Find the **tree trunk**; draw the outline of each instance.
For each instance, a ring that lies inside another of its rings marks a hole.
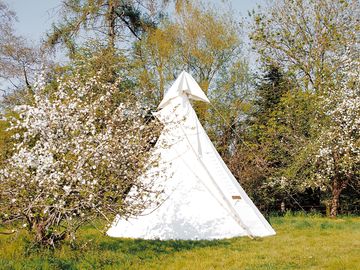
[[[67,235],[68,231],[66,230],[59,232],[53,231],[49,231],[48,224],[49,224],[49,220],[40,220],[36,223],[32,225],[33,229],[35,243],[39,244],[42,246],[55,248],[56,243],[58,243],[65,239]]]
[[[332,187],[332,196],[330,213],[330,217],[334,218],[335,217],[336,217],[338,213],[339,201],[341,192],[343,188],[343,185],[340,184],[338,180],[334,179]]]
[[[45,228],[45,223],[41,221],[40,221],[33,225],[35,236],[35,241],[38,243],[43,244],[45,241],[45,237],[46,233]]]
[[[116,17],[114,2],[111,0],[108,3],[108,11],[106,19],[107,20],[108,32],[108,47],[112,50],[114,51],[115,49],[115,15]]]

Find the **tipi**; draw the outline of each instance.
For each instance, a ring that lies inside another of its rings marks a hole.
[[[253,203],[228,169],[208,137],[198,119],[189,99],[210,102],[191,75],[183,71],[165,95],[159,106],[159,110],[155,115],[164,124],[164,128],[155,147],[160,155],[159,165],[151,170],[165,170],[167,175],[166,180],[161,180],[165,199],[160,205],[154,208],[145,210],[142,215],[126,219],[118,216],[106,234],[113,237],[123,237],[164,240],[169,239],[219,239],[240,236],[261,237],[274,235],[275,232]],[[155,174],[144,174],[143,180],[147,181],[147,176]]]

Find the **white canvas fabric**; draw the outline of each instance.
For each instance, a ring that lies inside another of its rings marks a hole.
[[[113,237],[124,237],[150,239],[186,239],[190,240],[203,239],[214,239],[229,238],[239,236],[251,236],[261,237],[274,235],[275,232],[244,191],[229,170],[214,147],[200,123],[190,103],[189,98],[210,102],[209,101],[194,79],[187,72],[182,72],[171,88],[167,92],[159,106],[161,110],[155,114],[165,126],[155,147],[160,156],[159,166],[152,168],[142,176],[142,181],[150,181],[149,177],[156,175],[156,171],[164,170],[166,178],[161,178],[157,184],[159,189],[163,189],[163,199],[159,206],[147,209],[140,216],[127,219],[118,216],[106,234]]]
[[[158,107],[160,110],[160,108],[164,108],[167,103],[172,99],[176,97],[180,96],[184,93],[186,93],[189,98],[191,99],[203,101],[209,103],[211,103],[210,102],[200,87],[191,75],[184,71],[183,71],[175,81],[171,87],[166,92],[163,99],[160,103]]]

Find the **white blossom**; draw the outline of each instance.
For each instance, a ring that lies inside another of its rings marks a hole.
[[[315,184],[324,190],[330,187],[335,178],[344,182],[355,180],[360,164],[360,147],[359,143],[360,135],[360,65],[359,52],[348,50],[342,57],[343,66],[339,68],[339,72],[337,75],[337,85],[333,86],[323,97],[322,104],[325,109],[325,113],[328,117],[329,123],[325,128],[319,139],[319,150],[315,158],[315,161],[318,167],[316,174],[317,179]]]
[[[146,108],[136,101],[125,98],[119,99],[119,80],[115,83],[102,82],[98,74],[89,78],[76,73],[69,77],[57,78],[57,88],[46,92],[45,74],[41,73],[35,85],[34,104],[15,106],[14,110],[20,117],[9,119],[11,123],[10,130],[14,130],[16,141],[14,145],[14,153],[0,172],[0,211],[10,215],[25,215],[26,220],[35,220],[36,214],[41,213],[42,219],[79,222],[80,217],[85,219],[95,215],[110,215],[109,220],[120,211],[124,216],[139,213],[147,204],[146,198],[148,194],[160,192],[152,189],[152,183],[142,184],[138,179],[147,163],[150,152],[149,141],[156,137],[160,128],[155,121],[147,123],[140,116]],[[123,203],[123,199],[131,186],[138,186],[138,193],[129,194],[134,197],[131,205]],[[18,207],[10,206],[16,202]]]

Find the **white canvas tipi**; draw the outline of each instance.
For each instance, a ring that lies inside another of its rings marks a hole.
[[[145,210],[142,215],[126,219],[118,216],[106,234],[113,237],[123,237],[164,240],[169,239],[217,239],[244,236],[261,237],[274,235],[275,232],[259,211],[228,169],[208,137],[200,123],[188,99],[210,102],[191,75],[183,71],[165,95],[159,106],[160,111],[155,114],[165,126],[155,147],[160,156],[159,166],[150,170],[165,170],[166,176],[159,184],[164,190],[165,199],[158,207]],[[155,174],[144,174],[143,180],[147,181],[147,176]]]

